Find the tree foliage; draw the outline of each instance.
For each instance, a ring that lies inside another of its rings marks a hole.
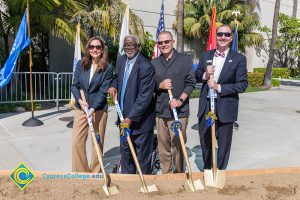
[[[31,40],[32,39],[33,56],[34,70],[48,70],[49,50],[49,35],[64,39],[69,45],[73,45],[75,40],[76,26],[78,22],[81,22],[81,40],[82,46],[86,43],[88,38],[96,35],[102,37],[106,42],[110,50],[110,61],[114,63],[115,57],[113,54],[117,54],[118,39],[120,33],[121,25],[126,5],[120,0],[29,0],[30,14]],[[0,58],[3,64],[8,57],[10,48],[9,37],[14,37],[18,29],[21,20],[26,8],[27,0],[1,0],[0,21]],[[142,43],[144,43],[144,30],[142,20],[130,11],[130,33],[138,35]],[[21,65],[27,67],[27,56],[21,57]]]
[[[238,33],[238,38],[239,40],[238,47],[240,51],[245,52],[245,48],[260,45],[264,40],[262,35],[256,31],[260,25],[259,15],[255,11],[255,7],[258,5],[252,1],[240,5],[238,0],[224,0],[220,1],[208,0],[186,0],[184,7],[184,30],[185,36],[192,39],[195,38],[199,39],[204,50],[207,45],[208,38],[211,19],[212,6],[216,3],[217,13],[216,21],[216,25],[219,26],[222,24],[228,24],[233,30],[235,22],[235,17],[232,12],[236,10],[240,11],[240,15],[237,16],[237,22],[239,26]]]
[[[277,38],[276,45],[274,60],[274,66],[279,67],[290,68],[292,71],[292,75],[300,71],[298,68],[298,60],[300,56],[300,20],[296,18],[280,13],[279,18],[279,34]],[[260,30],[266,34],[266,38],[263,44],[258,50],[265,52],[268,57],[269,53],[269,48],[271,40],[271,29],[264,25]]]

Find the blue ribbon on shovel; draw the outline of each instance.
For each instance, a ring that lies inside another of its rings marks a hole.
[[[125,123],[121,123],[120,126],[120,140],[124,142],[126,141],[127,137],[131,135],[132,134],[132,130],[130,129],[129,128],[127,124]]]
[[[182,123],[179,121],[175,121],[173,122],[172,122],[170,127],[173,132],[174,132],[177,137],[179,137],[179,134],[182,130]]]
[[[101,137],[99,133],[95,133],[97,143],[100,144],[101,140]]]
[[[216,114],[215,114],[210,111],[206,116],[206,124],[208,127],[213,126],[214,123],[216,119],[217,119]]]

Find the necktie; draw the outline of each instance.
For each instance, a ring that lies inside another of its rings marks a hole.
[[[130,62],[128,61],[127,61],[124,73],[123,82],[121,92],[120,107],[123,112],[123,105],[125,92],[126,88],[127,82],[129,75]]]
[[[225,52],[220,52],[216,51],[214,56],[216,57],[221,56],[223,59],[225,56]]]

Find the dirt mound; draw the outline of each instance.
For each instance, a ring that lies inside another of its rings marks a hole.
[[[300,200],[300,174],[268,174],[258,175],[236,176],[227,177],[225,189],[221,190],[207,187],[203,191],[191,192],[184,180],[180,179],[173,180],[165,179],[147,180],[147,185],[156,184],[159,191],[154,193],[146,194],[138,192],[140,188],[140,182],[131,180],[114,180],[114,184],[118,186],[120,194],[112,196],[106,196],[102,189],[102,180],[58,179],[54,179],[48,180],[40,178],[36,178],[30,185],[22,191],[6,176],[0,176],[0,199],[35,199],[44,200],[53,199],[57,200],[74,199],[108,199],[112,200],[116,199],[149,199],[153,200],[158,199],[166,199],[175,200],[182,199],[186,200],[191,199],[191,200],[208,199],[216,200],[220,199],[225,200],[247,200],[251,199],[256,200]]]

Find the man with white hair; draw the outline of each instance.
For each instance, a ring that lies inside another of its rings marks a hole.
[[[139,39],[134,35],[129,35],[124,38],[124,48],[125,54],[118,59],[116,67],[116,73],[108,92],[114,99],[117,98],[120,104],[120,107],[124,117],[124,119],[121,123],[127,124],[132,131],[130,136],[138,158],[143,174],[151,174],[151,160],[152,156],[155,116],[154,110],[155,106],[154,96],[153,95],[155,87],[154,75],[155,73],[154,68],[147,58],[140,53],[139,48]],[[128,143],[126,139],[121,139],[120,145],[121,157],[121,174],[134,174],[137,172],[132,155],[131,155]]]

